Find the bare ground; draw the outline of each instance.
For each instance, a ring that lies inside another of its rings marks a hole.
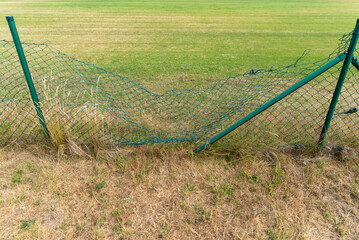
[[[85,150],[71,142],[60,147],[58,152],[54,152],[35,145],[26,146],[20,145],[3,147],[0,154],[0,239],[223,239],[359,239],[359,159],[355,151],[348,149],[339,153],[325,152],[316,157],[277,150],[253,151],[235,150],[230,152],[211,150],[194,156],[188,153],[188,147],[178,145],[169,147],[162,145]]]

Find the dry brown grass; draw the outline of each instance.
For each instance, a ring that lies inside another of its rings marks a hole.
[[[357,239],[359,235],[359,163],[357,154],[349,149],[344,150],[345,157],[339,157],[329,152],[324,152],[322,156],[313,158],[302,154],[272,150],[252,152],[234,149],[231,153],[212,150],[195,156],[188,154],[188,147],[159,145],[88,150],[75,144],[72,140],[60,147],[61,151],[52,152],[37,146],[9,146],[2,149],[0,157],[0,239],[210,239]]]

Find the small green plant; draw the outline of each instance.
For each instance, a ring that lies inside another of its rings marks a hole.
[[[322,160],[317,162],[317,166],[321,169],[323,169],[325,162]]]
[[[29,170],[32,172],[34,172],[35,169],[34,168],[29,162],[24,161],[24,162]]]
[[[268,192],[271,196],[273,193],[273,186],[274,185],[270,184],[268,186]]]
[[[273,183],[276,187],[282,183],[284,182],[286,175],[283,169],[282,169],[280,161],[278,161],[276,165],[275,174],[273,181]]]
[[[210,191],[214,194],[213,197],[214,203],[217,204],[218,202],[219,197],[223,197],[227,196],[229,201],[233,200],[235,188],[233,186],[226,184],[220,187],[216,186],[209,186]]]
[[[122,172],[121,173],[125,172],[126,168],[126,163],[124,159],[120,156],[118,156],[115,160],[115,162],[118,167],[118,172]]]
[[[38,206],[42,203],[43,199],[41,198],[37,199],[33,204],[34,206]]]
[[[251,177],[250,175],[249,182],[252,183],[258,183],[259,181],[259,176],[257,175],[252,175]]]
[[[70,196],[73,194],[66,191],[65,192],[57,191],[55,194],[59,196],[65,197]]]
[[[276,188],[283,183],[286,177],[286,175],[283,169],[282,169],[280,161],[278,161],[275,168],[273,176],[271,181],[266,183],[266,184],[268,187],[268,192],[271,196],[274,192],[275,187]]]
[[[253,183],[258,183],[259,181],[259,176],[257,175],[250,175],[245,172],[241,172],[239,175],[239,177],[240,177],[244,178],[248,180],[248,182]]]
[[[250,192],[254,193],[258,190],[256,188],[252,187],[249,188]]]
[[[148,170],[144,172],[145,171],[140,170],[138,174],[136,173],[131,173],[130,175],[133,180],[137,183],[143,182],[144,173],[148,173],[146,172],[150,170]]]
[[[162,227],[161,231],[160,232],[158,237],[160,238],[164,238],[171,230],[171,229],[166,227]]]
[[[200,221],[205,221],[207,218],[207,216],[206,216],[204,208],[202,206],[195,204],[193,206],[196,214],[199,216],[198,219]]]
[[[225,184],[225,185],[221,187],[221,196],[228,196],[226,195],[233,196],[234,194],[234,190],[236,189],[232,186]]]
[[[122,216],[124,213],[124,209],[122,208],[116,208],[115,210],[111,212],[111,216],[115,219],[116,223],[114,227],[112,229],[113,231],[118,233],[121,232],[122,232],[123,224],[123,220],[122,222],[123,217]]]
[[[338,234],[339,237],[343,237],[344,235],[344,231],[341,227],[340,229],[340,223],[338,222],[337,221],[335,217],[333,219],[334,225]]]
[[[82,231],[86,230],[85,229],[85,224],[83,223],[84,224],[79,225],[81,224],[76,224],[76,226],[75,226],[77,230]]]
[[[270,228],[267,232],[268,236],[268,240],[272,240],[276,239],[276,236],[273,230],[271,229]]]
[[[193,206],[196,213],[197,214],[204,214],[204,210],[202,206],[195,204]]]
[[[21,183],[22,181],[21,176],[22,178],[22,171],[21,169],[17,169],[14,173],[12,177],[12,182],[15,183]]]
[[[325,202],[324,207],[324,217],[327,219],[330,217],[331,213],[328,202]]]
[[[187,191],[191,192],[196,190],[196,188],[188,183],[186,183],[185,188]]]
[[[120,218],[121,215],[124,211],[124,209],[122,208],[118,209],[117,209],[113,211],[112,211],[111,215],[115,218],[118,219],[116,218]]]
[[[112,231],[117,232],[121,232],[122,231],[122,227],[121,222],[117,222],[113,228],[112,227]]]
[[[143,171],[141,170],[139,174],[138,173],[137,178],[141,181],[143,181]]]
[[[20,228],[23,229],[27,230],[29,228],[33,225],[35,224],[36,218],[32,219],[24,220],[21,220],[21,223]]]
[[[103,180],[103,181],[95,185],[95,189],[97,192],[101,190],[105,185],[105,180]]]

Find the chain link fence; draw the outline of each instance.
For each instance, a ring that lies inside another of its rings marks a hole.
[[[347,50],[352,34],[346,34],[339,41],[338,47],[327,57],[318,62],[304,63],[306,52],[293,64],[285,67],[262,69],[253,69],[243,74],[205,84],[201,84],[189,89],[167,91],[161,94],[152,93],[137,83],[126,78],[70,57],[46,44],[22,43],[34,84],[37,91],[41,108],[52,139],[70,136],[84,143],[99,140],[122,145],[135,144],[203,141],[221,131],[248,114]],[[299,146],[313,144],[318,140],[340,71],[342,64],[337,64],[292,94],[268,109],[228,135],[223,141],[246,143],[268,143],[293,144]],[[28,141],[42,141],[44,137],[23,74],[14,43],[9,41],[0,41],[0,141],[5,143],[22,139]],[[357,69],[351,66],[344,84],[328,135],[327,141],[332,144],[342,143],[358,147],[358,114],[356,110],[359,99],[358,84],[359,74]],[[357,50],[354,55],[358,56]]]

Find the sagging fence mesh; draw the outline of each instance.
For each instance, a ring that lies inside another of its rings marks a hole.
[[[89,142],[96,138],[116,144],[139,144],[163,142],[176,142],[205,140],[232,124],[328,62],[347,49],[352,34],[346,34],[340,40],[338,46],[326,59],[312,63],[302,63],[304,58],[289,66],[259,70],[253,69],[243,74],[205,84],[200,84],[190,89],[165,91],[161,94],[152,93],[140,85],[126,78],[70,57],[46,44],[36,44],[22,43],[47,125],[52,137],[65,133],[83,142]],[[297,91],[230,134],[226,141],[265,142],[276,141],[293,144],[308,144],[318,140],[320,132],[338,77],[342,64],[338,64]],[[42,131],[31,100],[14,44],[9,41],[0,41],[0,141],[5,143],[20,138],[35,141],[43,139]],[[347,111],[356,107],[359,100],[358,70],[351,66],[343,88],[333,121],[328,133],[328,142],[344,142],[349,145],[358,146],[358,113]]]

